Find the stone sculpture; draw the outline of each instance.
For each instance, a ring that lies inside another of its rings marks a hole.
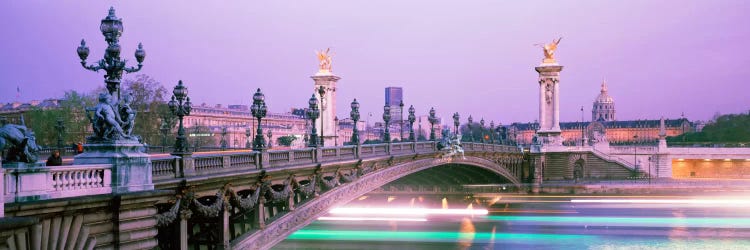
[[[545,56],[544,63],[554,63],[555,61],[554,57],[554,53],[558,45],[562,38],[562,36],[555,41],[554,38],[551,43],[545,44],[534,44],[543,48],[544,56]]]
[[[8,149],[8,153],[4,160],[8,162],[17,162],[34,163],[38,161],[38,153],[41,149],[36,143],[34,134],[26,127],[22,125],[10,124],[5,124],[0,127],[0,151]]]
[[[330,73],[331,71],[332,61],[331,59],[330,48],[328,48],[324,51],[316,51],[316,54],[318,58],[319,62],[319,72],[322,73]]]

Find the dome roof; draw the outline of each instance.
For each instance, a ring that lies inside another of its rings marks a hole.
[[[595,103],[602,104],[609,104],[614,103],[614,101],[612,97],[608,95],[607,86],[606,87],[606,82],[603,82],[601,86],[601,92],[597,97],[595,100]]]

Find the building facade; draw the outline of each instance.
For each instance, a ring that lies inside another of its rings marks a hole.
[[[606,82],[602,82],[601,87],[600,93],[593,103],[592,110],[592,121],[602,121],[607,122],[616,120],[615,115],[615,108],[614,101],[612,97],[608,95],[608,91],[607,87]]]

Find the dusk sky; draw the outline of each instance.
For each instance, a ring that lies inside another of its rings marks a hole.
[[[464,121],[468,115],[504,123],[534,121],[538,116],[538,84],[535,69],[543,57],[541,48],[533,46],[563,36],[555,57],[564,68],[561,73],[560,98],[562,121],[580,121],[580,107],[584,105],[586,121],[590,119],[592,102],[598,94],[602,80],[606,80],[616,104],[618,120],[676,118],[682,113],[691,120],[708,120],[716,113],[737,113],[750,111],[747,77],[750,68],[750,1],[450,1],[337,1],[194,1],[1,1],[0,7],[0,103],[15,102],[17,86],[21,91],[19,101],[62,97],[65,90],[90,91],[103,85],[103,74],[83,70],[75,50],[83,37],[91,50],[89,64],[102,58],[105,43],[98,26],[110,6],[114,6],[125,27],[121,41],[123,58],[135,65],[134,52],[139,41],[148,53],[141,73],[152,76],[170,90],[181,79],[189,87],[191,100],[197,104],[249,104],[255,89],[262,88],[271,112],[286,112],[292,107],[305,107],[313,89],[312,75],[318,70],[314,51],[330,47],[333,52],[333,73],[343,78],[338,83],[338,113],[340,118],[348,117],[350,100],[358,98],[364,120],[368,111],[373,113],[372,121],[381,119],[384,100],[384,87],[403,86],[406,105],[414,105],[420,115],[433,106],[444,119],[458,111]]]

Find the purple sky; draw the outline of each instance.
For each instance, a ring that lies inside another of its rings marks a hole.
[[[87,91],[103,85],[102,74],[83,70],[74,51],[84,37],[91,49],[89,63],[101,58],[105,44],[98,28],[109,7],[114,6],[125,27],[121,42],[124,58],[135,63],[133,52],[140,41],[148,53],[142,73],[150,75],[170,89],[181,79],[188,85],[193,103],[249,104],[255,88],[263,88],[270,111],[279,112],[306,105],[314,83],[309,77],[318,70],[314,50],[331,47],[334,52],[333,72],[342,77],[338,86],[338,117],[348,117],[349,103],[354,97],[360,101],[363,114],[373,111],[373,119],[381,117],[385,86],[403,86],[406,105],[415,105],[418,113],[423,114],[433,105],[443,118],[460,111],[463,121],[469,114],[502,123],[534,121],[538,116],[537,74],[533,68],[542,60],[542,50],[531,45],[564,36],[556,54],[558,61],[565,67],[561,74],[561,117],[563,121],[580,121],[580,106],[584,106],[586,120],[590,119],[591,102],[598,95],[600,82],[605,79],[615,100],[618,120],[676,118],[683,112],[690,119],[709,120],[715,112],[728,113],[747,112],[750,108],[747,80],[750,52],[746,47],[750,38],[750,1],[547,1],[516,3],[509,1],[337,1],[241,1],[219,4],[208,1],[75,1],[1,1],[0,10],[0,103],[15,101],[17,85],[21,90],[21,101],[61,96],[65,90]]]

